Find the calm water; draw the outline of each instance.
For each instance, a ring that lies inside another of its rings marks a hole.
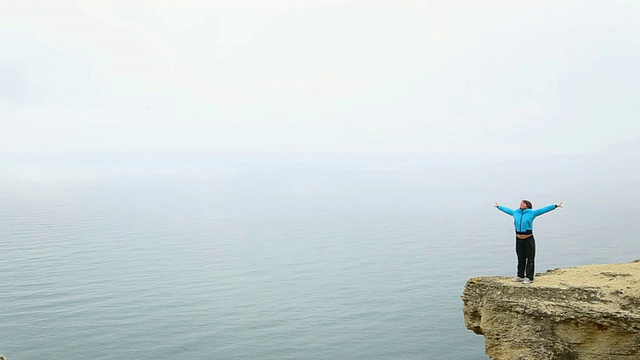
[[[460,298],[467,278],[481,275],[513,275],[515,260],[511,220],[491,207],[496,195],[470,197],[474,189],[429,185],[429,174],[343,172],[267,171],[217,178],[152,177],[99,180],[76,183],[20,184],[0,191],[0,351],[13,360],[74,359],[484,359],[484,338],[465,329]],[[630,261],[640,257],[640,246],[633,234],[640,232],[635,216],[620,216],[640,211],[637,205],[624,203],[601,206],[575,196],[567,207],[536,220],[538,247],[537,270],[591,263]]]

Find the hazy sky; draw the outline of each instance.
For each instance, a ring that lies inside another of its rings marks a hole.
[[[597,151],[617,143],[640,138],[640,70],[640,1],[506,1],[304,0],[165,1],[161,0],[43,1],[3,0],[0,5],[0,150],[5,154],[59,154],[106,153],[129,154],[251,153],[482,154],[581,154]]]

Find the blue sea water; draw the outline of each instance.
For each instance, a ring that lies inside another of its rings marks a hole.
[[[466,281],[472,276],[513,275],[515,264],[511,219],[491,207],[496,198],[477,193],[473,187],[431,186],[429,173],[342,171],[265,170],[224,177],[139,176],[97,179],[83,182],[26,183],[0,190],[0,351],[12,360],[65,359],[398,359],[489,359],[484,353],[484,338],[464,328],[461,296]],[[640,245],[632,237],[640,227],[628,214],[640,210],[637,204],[623,203],[600,206],[576,196],[571,205],[536,219],[537,270],[593,263],[624,262],[640,258]]]

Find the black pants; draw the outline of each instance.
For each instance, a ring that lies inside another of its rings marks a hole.
[[[531,280],[535,279],[534,278],[534,269],[535,247],[535,240],[533,235],[525,239],[520,239],[516,238],[516,252],[518,261],[517,270],[517,277],[524,278],[525,276]]]

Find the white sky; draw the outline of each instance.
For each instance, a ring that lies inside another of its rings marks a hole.
[[[164,0],[42,1],[4,0],[0,4],[0,151],[5,154],[70,154],[93,153],[142,154],[240,153],[473,154],[586,154],[625,141],[640,139],[640,70],[640,1],[553,1],[300,0],[170,1]]]

